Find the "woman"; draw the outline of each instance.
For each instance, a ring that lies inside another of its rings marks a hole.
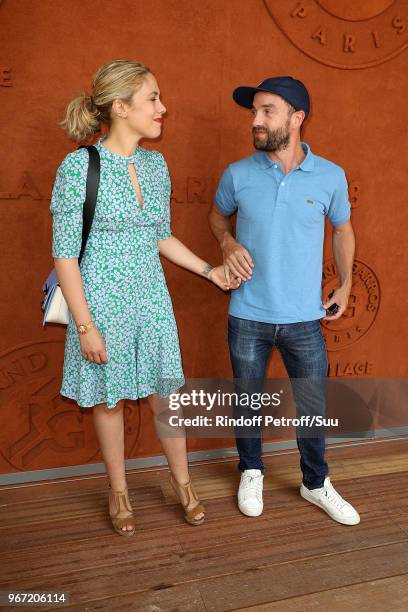
[[[160,153],[139,147],[141,138],[153,139],[160,136],[165,112],[156,79],[147,67],[135,61],[117,60],[102,66],[94,77],[91,96],[83,94],[70,101],[61,125],[72,140],[82,143],[106,124],[110,131],[95,144],[101,158],[101,174],[95,215],[84,255],[79,267],[78,260],[81,244],[82,214],[89,157],[86,149],[77,149],[66,156],[57,170],[50,207],[53,217],[53,255],[58,278],[70,312],[67,330],[61,394],[76,400],[79,406],[93,408],[94,424],[109,478],[109,511],[114,529],[121,535],[134,535],[135,521],[129,501],[125,473],[123,408],[125,399],[147,397],[157,420],[165,398],[184,384],[177,329],[159,255],[208,279],[225,291],[234,285],[227,283],[222,266],[213,267],[198,257],[170,233],[170,180],[166,162]],[[170,481],[184,507],[186,520],[194,526],[204,521],[204,508],[199,502],[189,476],[185,437],[174,436],[160,439],[170,467]]]

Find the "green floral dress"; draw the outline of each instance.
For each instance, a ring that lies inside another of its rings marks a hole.
[[[95,364],[81,356],[79,334],[70,312],[67,327],[61,395],[74,399],[82,407],[90,407],[104,402],[112,409],[120,399],[135,399],[158,393],[164,398],[184,385],[184,380],[176,322],[159,255],[158,242],[171,236],[170,223],[170,179],[166,163],[161,153],[138,147],[133,155],[126,157],[109,151],[103,144],[105,135],[96,144],[101,160],[100,182],[94,219],[80,267],[86,300],[94,322],[105,340],[108,364]],[[54,258],[78,258],[81,246],[83,204],[85,197],[89,158],[87,149],[78,149],[66,156],[57,170],[50,206],[53,222],[52,254]],[[144,206],[140,206],[128,170],[128,164],[135,164]]]

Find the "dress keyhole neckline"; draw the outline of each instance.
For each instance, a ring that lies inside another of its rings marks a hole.
[[[134,162],[128,162],[127,166],[127,170],[133,192],[136,198],[137,204],[140,209],[143,210],[145,205],[143,196],[142,191],[141,183]],[[132,166],[134,173],[133,177],[130,169]],[[133,181],[132,178],[136,179],[136,185]]]

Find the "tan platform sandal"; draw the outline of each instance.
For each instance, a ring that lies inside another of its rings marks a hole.
[[[126,487],[123,491],[114,491],[109,484],[109,513],[114,530],[120,535],[129,537],[134,535],[135,531],[136,521],[134,517],[132,509],[128,500],[127,489]],[[125,511],[129,512],[130,516],[118,517],[119,514]],[[133,528],[130,530],[125,530],[121,528],[129,525]],[[113,508],[113,512],[111,515],[111,508]]]
[[[170,482],[185,511],[184,518],[189,524],[197,526],[202,524],[205,519],[205,515],[198,519],[196,517],[200,514],[205,512],[205,508],[199,501],[199,499],[190,478],[186,484],[182,484],[175,480],[172,474],[170,472]],[[198,501],[197,505],[187,510],[192,501]]]

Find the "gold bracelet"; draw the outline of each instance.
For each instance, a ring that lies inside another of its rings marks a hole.
[[[92,320],[91,320],[86,323],[82,323],[78,325],[77,330],[80,334],[84,334],[88,332],[94,325]]]

